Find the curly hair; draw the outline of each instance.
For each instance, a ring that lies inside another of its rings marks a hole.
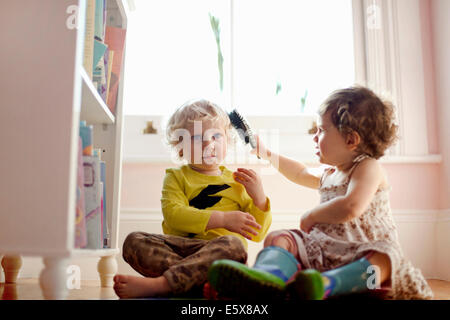
[[[180,142],[180,137],[175,134],[177,129],[187,129],[188,123],[192,123],[195,121],[210,121],[219,124],[225,131],[228,142],[234,142],[234,137],[230,120],[226,112],[214,103],[205,99],[199,99],[197,100],[191,100],[186,102],[173,113],[169,119],[166,126],[166,141],[170,147],[175,148]]]
[[[322,116],[329,112],[333,124],[344,137],[349,133],[353,131],[358,133],[362,140],[355,151],[366,154],[376,159],[382,157],[387,149],[397,140],[398,127],[394,122],[395,117],[394,108],[391,102],[382,100],[372,91],[365,87],[355,86],[333,92],[319,108],[319,115]]]

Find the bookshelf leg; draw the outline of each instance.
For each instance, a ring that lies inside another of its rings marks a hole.
[[[117,262],[114,255],[110,256],[101,257],[98,263],[97,270],[98,270],[101,282],[101,287],[113,287],[114,284],[113,279],[118,270],[118,267]]]
[[[0,283],[4,283],[5,282],[4,273],[4,271],[3,273],[1,269],[0,271]],[[4,255],[0,254],[0,266],[1,264],[1,260],[3,256]]]
[[[66,298],[68,293],[67,280],[67,265],[68,259],[66,258],[55,257],[47,258],[47,257],[43,259],[45,267],[41,272],[39,281],[42,292],[45,299],[50,300],[62,300]]]
[[[2,260],[1,265],[2,265],[5,277],[5,283],[16,283],[17,281],[18,274],[22,265],[22,257],[19,255],[5,255]]]

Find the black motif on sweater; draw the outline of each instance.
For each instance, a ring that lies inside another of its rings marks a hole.
[[[189,205],[194,207],[198,209],[205,209],[213,206],[217,203],[222,199],[222,196],[211,196],[223,190],[230,188],[230,186],[226,184],[222,184],[224,185],[209,185],[205,188],[195,197],[189,201]]]

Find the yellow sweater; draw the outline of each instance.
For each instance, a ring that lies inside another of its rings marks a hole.
[[[222,176],[211,176],[203,174],[191,169],[187,164],[178,168],[167,169],[163,185],[161,202],[164,219],[162,225],[163,230],[165,234],[209,240],[224,235],[233,235],[239,237],[247,249],[247,241],[243,236],[223,228],[205,230],[211,215],[212,211],[242,211],[250,213],[262,227],[257,236],[253,236],[252,240],[258,242],[264,239],[271,224],[270,202],[267,197],[267,211],[265,212],[256,207],[243,185],[235,181],[231,171],[223,166],[219,166],[222,171]]]

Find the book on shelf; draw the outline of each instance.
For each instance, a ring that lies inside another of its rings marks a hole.
[[[103,60],[103,66],[102,81],[100,85],[99,91],[105,103],[106,103],[107,99],[107,93],[108,75],[111,75],[108,71],[109,57],[110,57],[109,48],[107,48],[104,55]]]
[[[93,63],[94,47],[94,43],[95,17],[95,8],[96,10],[95,0],[87,0],[86,8],[85,29],[84,47],[83,60],[83,67],[88,75],[92,80],[94,64]]]
[[[108,48],[105,44],[101,42],[96,39],[94,42],[94,68],[92,80],[95,88],[102,98],[106,104],[106,78],[105,61],[104,61]]]
[[[75,234],[75,248],[82,248],[86,247],[87,243],[87,237],[85,217],[85,209],[84,178],[83,159],[82,152],[83,154],[82,144],[82,140],[80,135],[78,141],[77,174],[76,201],[76,205]]]
[[[106,189],[105,187],[103,188],[102,199],[102,228],[103,244],[105,248],[109,247],[109,233],[107,220],[106,201]],[[100,180],[103,185],[103,186],[106,186],[106,162],[101,160],[102,149],[94,149],[94,156],[98,157],[100,161],[99,160],[100,168],[99,166],[100,174]]]
[[[93,126],[91,125],[87,125],[85,121],[80,121],[79,133],[82,141],[82,154],[85,155],[93,155]]]
[[[85,121],[80,121],[79,136],[79,148],[77,190],[76,230],[75,247],[79,248],[100,249],[109,247],[109,236],[106,209],[106,162],[101,160],[102,149],[93,149],[93,125],[87,125]]]
[[[109,50],[106,46],[106,48],[103,55],[99,60],[96,66],[94,71],[93,78],[94,85],[105,103],[106,103],[107,83],[108,67],[109,51]]]
[[[106,25],[107,16],[105,0],[87,0],[84,51],[84,60],[83,65],[99,94],[113,114],[115,113],[121,71],[123,63],[123,54],[125,43],[126,29],[119,28]]]
[[[104,41],[105,32],[106,18],[106,4],[105,0],[95,0],[95,20],[94,35],[95,39],[99,40],[100,41]]]
[[[94,249],[98,249],[103,248],[103,235],[102,224],[103,216],[101,210],[103,190],[103,184],[100,179],[100,167],[99,158],[95,156],[83,156],[84,179],[86,218],[87,240],[87,248]]]
[[[110,54],[110,51],[105,43],[106,23],[106,0],[87,0],[86,22],[85,29],[85,51],[83,64],[86,71],[92,81],[94,86],[106,105],[107,101],[108,82],[109,84],[108,78],[111,74],[108,70]]]
[[[126,29],[118,28],[116,27],[106,26],[105,35],[105,43],[108,47],[108,48],[114,52],[114,58],[112,59],[111,74],[108,85],[109,89],[107,99],[107,105],[113,114],[115,113],[119,83],[120,79],[120,75],[123,63],[123,54],[125,43],[126,33]]]
[[[102,231],[103,239],[103,247],[108,249],[110,241],[110,236],[108,226],[108,224],[106,206],[106,187],[105,189],[106,183],[106,165],[105,161],[100,161],[100,179],[103,184],[104,188],[103,187],[102,208],[102,212],[103,218],[102,222],[102,227],[103,233]]]
[[[108,58],[106,62],[107,62],[106,77],[107,84],[106,85],[106,97],[105,101],[107,101],[107,97],[109,96],[109,94],[110,89],[112,65],[114,57],[114,51],[108,48]]]
[[[98,66],[101,59],[102,57],[103,59],[106,50],[108,46],[104,43],[96,39],[95,38],[94,43],[93,64],[94,68]]]

